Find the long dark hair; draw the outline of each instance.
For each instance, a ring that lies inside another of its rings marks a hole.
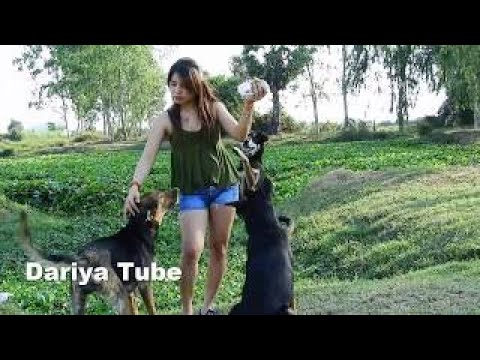
[[[172,76],[176,73],[182,80],[183,84],[189,91],[193,93],[195,104],[198,110],[202,127],[206,126],[209,130],[212,128],[215,122],[215,118],[213,114],[213,103],[218,100],[214,93],[214,90],[202,74],[196,61],[190,58],[180,58],[170,68],[167,79],[167,83],[169,86]],[[177,104],[173,104],[169,112],[175,125],[180,127],[180,106]]]

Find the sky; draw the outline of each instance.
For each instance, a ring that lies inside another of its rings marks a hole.
[[[32,93],[35,88],[35,83],[26,72],[20,72],[12,64],[12,60],[22,52],[22,45],[0,45],[0,133],[4,133],[12,118],[21,121],[26,129],[44,129],[49,121],[62,124],[62,115],[57,103],[44,110],[28,109],[28,103],[34,99]],[[229,69],[229,61],[232,56],[240,54],[243,45],[179,45],[162,63],[165,73],[177,58],[186,56],[194,58],[202,68],[212,75],[224,74],[231,75]],[[348,100],[350,117],[363,120],[393,121],[396,115],[389,113],[390,99],[388,92],[377,94],[378,81],[370,80],[367,84],[368,88],[357,96],[349,96]],[[330,94],[330,99],[319,102],[319,112],[320,122],[341,122],[343,118],[343,105],[340,90],[335,80],[339,73],[338,69],[324,68],[322,74],[325,80],[326,92]],[[311,122],[313,118],[313,108],[309,99],[301,95],[306,89],[304,83],[296,91],[290,90],[283,92],[281,99],[286,111],[299,121]],[[411,120],[426,115],[434,115],[437,111],[445,97],[443,94],[438,95],[430,93],[426,86],[422,86],[415,107],[409,111]],[[268,111],[271,107],[271,93],[258,103],[257,108],[260,112]],[[334,54],[328,64],[332,67],[338,64],[340,58]],[[388,84],[384,78],[380,83],[386,89]]]

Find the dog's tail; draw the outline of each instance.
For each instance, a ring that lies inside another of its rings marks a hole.
[[[278,218],[278,220],[283,227],[284,227],[287,232],[287,233],[290,237],[293,233],[295,229],[295,225],[293,220],[289,217],[285,215],[279,215]]]
[[[67,255],[49,255],[45,254],[35,246],[31,242],[31,234],[28,222],[27,214],[23,209],[20,214],[20,232],[19,237],[20,243],[24,249],[25,253],[30,260],[39,264],[44,267],[51,267],[60,268],[71,267],[73,261],[76,259]]]

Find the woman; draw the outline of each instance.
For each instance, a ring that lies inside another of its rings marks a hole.
[[[222,129],[235,140],[244,141],[251,128],[254,103],[266,96],[266,90],[259,81],[253,83],[253,94],[245,99],[242,116],[238,122],[233,118],[224,105],[215,97],[212,89],[204,78],[196,62],[189,58],[182,58],[172,65],[167,77],[168,85],[174,104],[154,120],[145,148],[136,168],[124,208],[125,213],[133,214],[139,211],[135,203],[140,201],[139,190],[153,164],[161,142],[167,138],[171,144],[171,186],[180,189],[179,207],[182,244],[181,264],[182,274],[180,284],[183,314],[193,314],[193,291],[198,272],[198,263],[203,250],[207,227],[210,228],[210,254],[203,308],[198,313],[203,314],[215,314],[213,303],[226,269],[227,249],[235,214],[235,209],[225,204],[239,199],[238,174],[235,166],[224,146],[221,137]]]

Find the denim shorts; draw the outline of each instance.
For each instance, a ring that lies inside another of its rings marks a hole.
[[[208,209],[213,204],[225,205],[225,204],[239,200],[239,184],[235,184],[225,188],[221,188],[214,186],[210,186],[191,193],[186,194],[182,192],[180,193],[179,202],[179,208],[180,212],[184,211],[193,210]]]

